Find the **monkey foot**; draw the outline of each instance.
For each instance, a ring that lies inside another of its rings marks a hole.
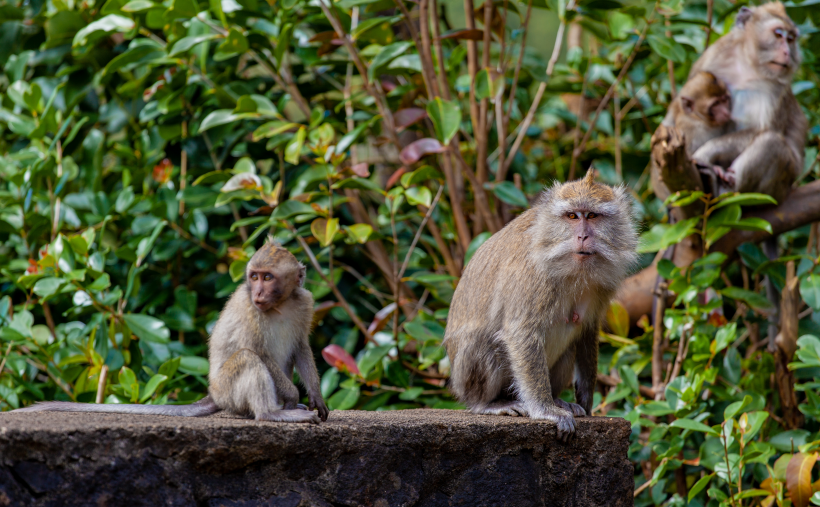
[[[507,402],[494,402],[481,409],[475,408],[471,409],[474,413],[490,415],[505,415],[515,417],[521,416],[525,417],[529,415],[527,410],[526,410],[521,402],[517,401],[511,401]]]
[[[734,188],[736,180],[734,171],[732,167],[724,169],[720,166],[715,165],[713,169],[718,178],[724,182],[732,188]]]
[[[583,417],[587,415],[585,410],[578,404],[574,403],[567,402],[559,398],[554,400],[557,407],[561,408],[570,412],[576,417]]]

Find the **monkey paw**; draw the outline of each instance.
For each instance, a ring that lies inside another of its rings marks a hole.
[[[568,411],[576,417],[583,417],[587,415],[585,410],[579,405],[575,403],[570,403],[559,398],[555,400],[556,406],[563,409]]]
[[[733,188],[736,182],[735,173],[732,167],[724,169],[720,166],[715,165],[713,169],[718,178],[724,182],[728,185]]]
[[[553,406],[539,414],[531,414],[532,418],[555,422],[557,425],[557,435],[559,440],[566,443],[575,435],[575,423],[574,418],[571,412],[557,406]]]

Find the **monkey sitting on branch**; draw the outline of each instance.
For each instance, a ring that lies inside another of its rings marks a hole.
[[[450,389],[473,413],[530,417],[557,423],[559,439],[566,442],[575,432],[574,416],[591,415],[593,394],[597,373],[599,327],[609,304],[620,284],[636,263],[637,234],[628,193],[624,187],[613,188],[595,182],[592,169],[582,180],[555,185],[544,192],[533,207],[512,221],[479,248],[466,268],[455,292],[450,309],[444,342],[452,364]],[[574,379],[576,403],[567,403],[558,396]]]
[[[239,416],[252,416],[257,420],[282,422],[315,423],[327,420],[328,411],[321,395],[319,379],[308,339],[313,317],[313,295],[303,287],[306,269],[289,251],[269,239],[253,256],[246,267],[246,280],[233,294],[220,315],[209,341],[209,395],[192,405],[89,404],[53,401],[38,403],[14,412],[50,411],[119,413],[195,417],[205,416],[224,410]],[[306,389],[310,407],[299,404],[299,391],[292,381],[294,365]]]

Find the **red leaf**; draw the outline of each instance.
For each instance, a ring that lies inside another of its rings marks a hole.
[[[165,158],[158,164],[153,168],[153,179],[161,184],[165,183],[170,179],[173,165],[169,159]]]
[[[451,31],[440,37],[440,39],[449,39],[472,40],[478,41],[483,39],[483,30],[477,29],[462,29],[460,30]]]
[[[313,322],[315,324],[322,320],[329,311],[333,308],[340,305],[339,303],[332,301],[326,301],[316,305],[314,311]]]
[[[400,154],[400,159],[404,165],[410,165],[416,162],[426,155],[440,153],[446,151],[446,149],[437,139],[431,138],[422,138],[410,144],[403,149]]]
[[[374,319],[368,328],[368,333],[372,335],[382,330],[385,326],[388,320],[388,318],[396,309],[396,304],[395,302],[388,305],[381,310],[375,315]]]
[[[342,371],[347,371],[355,375],[360,375],[358,367],[353,357],[345,350],[340,346],[335,344],[331,344],[322,349],[322,356],[328,364]]]
[[[425,110],[420,108],[406,108],[398,111],[394,114],[395,126],[400,130],[405,128],[427,117],[427,114]]]
[[[389,93],[390,92],[394,90],[397,86],[396,84],[390,81],[382,80],[380,83],[383,89]]]
[[[802,453],[796,453],[790,460],[787,466],[786,475],[786,485],[791,499],[795,507],[807,507],[810,503],[810,498],[813,492],[811,482],[812,469],[818,458],[817,453],[807,455]]]
[[[392,174],[388,180],[385,187],[386,189],[390,189],[392,187],[400,180],[401,176],[407,172],[407,168],[403,166]]]
[[[349,169],[357,176],[365,178],[370,176],[370,172],[368,168],[368,163],[361,163],[353,165]]]
[[[310,42],[325,42],[333,40],[339,38],[335,31],[327,31],[321,32],[316,34],[308,40]]]

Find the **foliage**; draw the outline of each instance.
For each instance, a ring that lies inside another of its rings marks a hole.
[[[572,179],[592,165],[605,182],[629,184],[646,230],[643,246],[647,264],[655,251],[696,232],[711,244],[732,228],[765,228],[769,224],[740,219],[740,209],[756,197],[677,196],[678,204],[703,200],[705,216],[671,227],[648,186],[648,139],[706,41],[707,4],[671,0],[656,4],[615,0],[495,2],[477,7],[465,28],[442,32],[437,1],[341,0],[331,6],[326,0],[209,0],[7,1],[0,6],[0,153],[0,409],[8,410],[42,399],[94,401],[103,367],[109,372],[102,392],[107,403],[190,403],[206,393],[206,339],[227,296],[240,284],[245,264],[268,232],[310,265],[307,286],[318,300],[313,345],[322,352],[322,390],[332,409],[458,408],[444,387],[450,366],[441,344],[448,308],[460,271],[483,241],[527,206],[548,181]],[[652,328],[647,324],[632,338],[623,308],[613,304],[602,340],[600,370],[616,382],[595,396],[596,413],[626,417],[634,425],[630,455],[636,466],[637,505],[729,505],[818,503],[811,472],[820,445],[817,376],[820,366],[820,270],[808,227],[780,237],[786,259],[799,259],[800,290],[807,306],[795,365],[806,429],[785,431],[775,417],[780,403],[770,380],[774,363],[760,336],[768,305],[759,282],[764,274],[783,286],[783,263],[768,261],[756,245],[743,245],[739,263],[711,254],[685,270],[660,265],[678,304],[666,312],[664,360],[672,376],[656,400],[646,394],[652,358]],[[812,125],[803,181],[817,175],[819,11],[814,0],[787,4],[801,30],[804,61],[793,87]],[[525,45],[531,9],[548,9],[585,30],[587,50],[574,43],[552,62]],[[712,2],[712,42],[730,28],[740,3]]]

